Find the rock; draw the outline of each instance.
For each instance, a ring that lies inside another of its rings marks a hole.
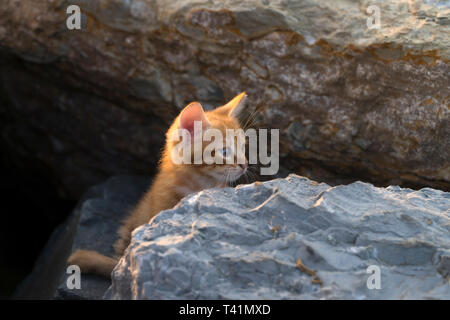
[[[4,0],[0,10],[0,93],[7,118],[0,126],[5,151],[23,162],[40,163],[62,195],[76,200],[87,187],[118,173],[150,174],[154,171],[165,131],[176,114],[190,101],[199,100],[208,108],[219,105],[244,89],[249,95],[249,111],[258,110],[256,125],[281,129],[281,165],[293,172],[333,184],[344,181],[365,180],[380,185],[399,184],[416,188],[424,186],[450,190],[450,121],[448,103],[450,66],[448,2],[396,0],[380,3],[381,23],[380,29],[368,29],[366,8],[374,1],[335,1],[327,3],[317,0],[276,2],[253,0],[242,2],[217,0],[202,3],[197,1],[137,0],[57,0],[36,2],[32,0]],[[83,30],[66,29],[66,9],[71,4],[78,4],[83,14]]]
[[[73,244],[60,257],[60,263],[65,267],[55,273],[59,278],[59,284],[55,296],[56,299],[101,299],[107,289],[110,285],[110,279],[94,275],[86,274],[82,274],[81,279],[81,289],[70,289],[67,287],[66,260],[71,253],[78,249],[85,249],[97,251],[108,256],[114,256],[114,251],[112,246],[117,239],[117,231],[122,220],[136,204],[149,185],[149,178],[131,176],[117,176],[109,179],[102,184],[92,187],[83,197],[80,201],[70,220],[75,220],[75,229],[69,242],[67,239],[61,239],[54,241],[58,243],[62,240]],[[47,261],[40,263],[45,265]]]
[[[357,299],[450,299],[449,267],[450,245],[450,193],[427,188],[416,191],[395,186],[380,188],[360,182],[334,187],[290,174],[287,178],[223,189],[210,189],[188,196],[172,209],[161,212],[152,222],[135,229],[130,245],[112,274],[112,284],[104,297],[111,299]],[[381,289],[368,289],[368,271],[374,272],[371,268],[380,269]]]

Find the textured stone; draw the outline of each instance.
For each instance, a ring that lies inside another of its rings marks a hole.
[[[449,81],[450,33],[448,1],[397,0],[389,1],[319,1],[315,0],[251,1],[84,0],[70,1],[4,0],[0,9],[0,101],[8,116],[1,127],[4,150],[20,161],[40,162],[63,196],[77,198],[89,186],[117,173],[150,173],[154,170],[166,129],[173,118],[186,103],[198,99],[209,108],[220,104],[245,89],[249,94],[249,111],[258,110],[256,125],[281,129],[282,166],[297,173],[334,184],[342,180],[362,179],[378,184],[400,184],[413,187],[429,186],[450,190],[450,158]],[[80,4],[86,20],[84,31],[68,31],[65,22],[67,5]],[[377,3],[381,10],[381,29],[368,29],[366,8]]]
[[[70,239],[71,247],[59,256],[59,263],[65,266],[55,276],[59,277],[59,284],[54,297],[58,299],[101,299],[110,284],[110,280],[104,277],[88,274],[81,274],[81,289],[69,289],[66,283],[69,276],[66,272],[66,260],[75,250],[80,249],[94,250],[108,256],[114,256],[113,244],[118,238],[117,231],[123,218],[133,209],[137,202],[148,187],[149,179],[144,177],[124,176],[115,176],[102,183],[89,189],[80,201],[70,220],[74,220],[72,234]],[[50,261],[42,261],[41,264],[45,265]],[[59,238],[55,242],[68,240]]]
[[[450,245],[450,193],[427,188],[417,191],[397,187],[377,188],[368,183],[356,182],[349,185],[333,187],[291,174],[286,178],[232,188],[207,190],[188,196],[172,209],[161,212],[152,222],[136,229],[129,247],[113,272],[112,284],[105,298],[122,299],[362,299],[450,299],[449,265]],[[367,288],[367,267],[377,265],[381,271],[381,290]]]

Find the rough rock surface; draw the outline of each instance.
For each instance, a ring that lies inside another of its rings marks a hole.
[[[85,249],[97,251],[108,256],[113,256],[114,252],[112,245],[117,239],[117,231],[123,218],[132,210],[149,185],[149,178],[130,176],[117,176],[109,179],[103,183],[90,188],[85,194],[69,220],[73,221],[68,231],[72,234],[70,240],[63,237],[55,239],[56,243],[63,241],[69,242],[69,248],[63,254],[59,254],[59,262],[55,263],[64,266],[55,275],[60,276],[58,288],[53,296],[57,299],[101,299],[110,284],[110,280],[104,277],[86,274],[81,275],[81,289],[71,289],[67,288],[66,260],[71,253],[78,249]],[[47,269],[52,261],[41,259],[40,268]],[[42,278],[42,274],[37,273],[34,277],[48,283],[50,279]],[[35,289],[31,286],[30,290]]]
[[[184,198],[175,208],[161,212],[154,221],[135,230],[132,242],[113,272],[112,285],[105,298],[120,299],[332,299],[450,299],[450,193],[427,188],[417,191],[397,187],[377,188],[367,183],[357,182],[344,186],[331,187],[325,183],[318,184],[306,178],[291,175],[286,178],[232,188],[207,190]],[[367,267],[377,265],[381,271],[381,289],[368,290]]]
[[[2,148],[17,162],[38,165],[52,179],[62,195],[76,199],[87,187],[117,173],[150,173],[154,168],[165,130],[173,118],[186,103],[198,99],[208,107],[219,105],[242,90],[246,90],[250,97],[249,112],[257,110],[256,125],[281,129],[281,164],[288,169],[321,181],[332,181],[344,177],[355,177],[379,184],[401,184],[412,187],[427,186],[450,190],[449,56],[449,3],[437,0],[347,1],[290,0],[278,1],[252,0],[248,1],[86,0],[3,0],[0,9],[0,91]],[[66,25],[66,9],[71,3],[80,5],[83,15],[83,31],[67,30]],[[367,7],[375,3],[380,7],[381,29],[367,28]]]

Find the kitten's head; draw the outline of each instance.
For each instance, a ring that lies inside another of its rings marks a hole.
[[[167,141],[164,162],[170,161],[172,163],[165,165],[180,170],[185,170],[194,171],[202,175],[216,180],[217,185],[224,185],[229,182],[235,181],[247,171],[248,162],[245,156],[245,138],[244,133],[238,121],[238,116],[243,109],[246,96],[244,91],[226,104],[211,111],[204,111],[199,102],[192,102],[184,108],[175,120],[167,134]],[[182,150],[176,149],[183,145],[179,129],[184,129],[183,132],[189,136],[191,148],[189,153],[190,163],[183,162],[174,163],[173,154],[181,155]],[[195,147],[197,147],[197,154],[202,154],[201,163],[196,163],[194,155]],[[198,130],[201,126],[201,135],[195,135],[194,130],[196,125]],[[235,136],[231,136],[229,131],[227,139],[227,129],[232,129]],[[215,139],[220,136],[220,140]]]

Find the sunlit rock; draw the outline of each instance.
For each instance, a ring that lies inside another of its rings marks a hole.
[[[450,299],[449,271],[450,239],[450,193],[427,188],[417,191],[397,187],[377,188],[370,184],[360,182],[334,187],[291,174],[288,178],[224,189],[211,189],[186,197],[172,209],[161,212],[151,223],[134,230],[132,242],[112,274],[112,285],[104,297],[111,299],[372,299]]]

